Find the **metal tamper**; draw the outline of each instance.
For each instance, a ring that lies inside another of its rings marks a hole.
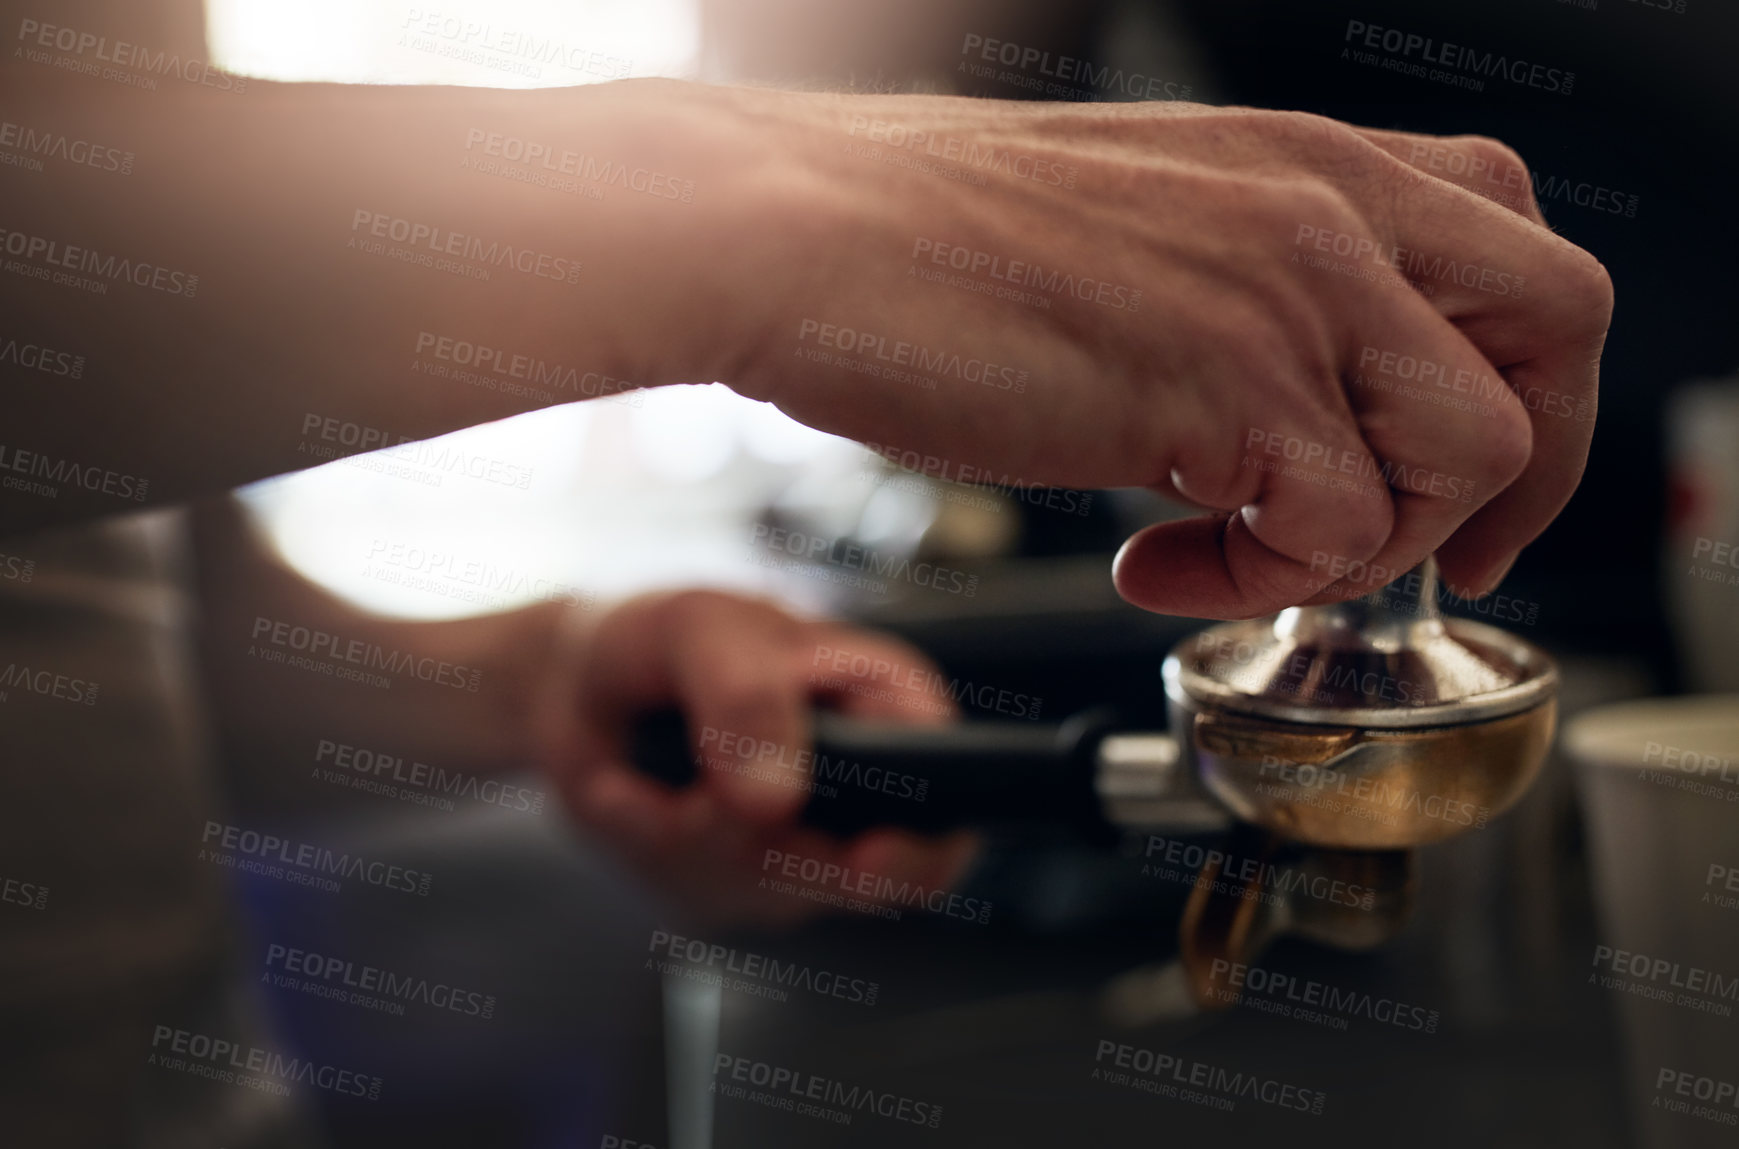
[[[812,793],[803,815],[812,825],[844,833],[884,824],[934,832],[969,825],[1068,823],[1101,836],[1114,829],[1173,835],[1227,831],[1226,848],[1208,851],[1182,922],[1181,953],[1192,996],[1204,1008],[1230,1005],[1238,993],[1213,971],[1250,961],[1275,934],[1292,933],[1343,948],[1366,948],[1390,938],[1409,913],[1414,879],[1413,850],[1480,827],[1523,795],[1541,766],[1555,728],[1557,671],[1542,650],[1494,626],[1441,615],[1434,560],[1360,600],[1288,609],[1269,619],[1217,624],[1174,647],[1162,666],[1170,729],[1165,733],[1124,733],[1094,712],[1053,727],[1002,722],[920,729],[815,715],[812,757],[765,768],[790,770]],[[679,786],[708,764],[705,745],[696,756],[679,716],[668,712],[641,723],[633,756],[642,770]],[[1324,888],[1362,890],[1357,899],[1319,896]],[[922,790],[885,784],[891,776],[919,780]]]
[[[1191,776],[1242,824],[1223,856],[1257,861],[1232,875],[1224,862],[1210,862],[1199,875],[1181,927],[1181,954],[1193,997],[1207,1007],[1230,1005],[1239,996],[1226,971],[1253,958],[1273,935],[1287,931],[1342,948],[1368,948],[1393,936],[1411,910],[1415,849],[1483,826],[1526,792],[1543,761],[1555,730],[1557,671],[1542,650],[1497,628],[1440,614],[1435,562],[1429,559],[1402,579],[1364,598],[1331,605],[1288,609],[1270,620],[1215,625],[1173,651],[1163,667],[1169,716]],[[1306,878],[1279,895],[1264,886],[1275,865]],[[1321,880],[1362,891],[1358,900],[1320,896]]]

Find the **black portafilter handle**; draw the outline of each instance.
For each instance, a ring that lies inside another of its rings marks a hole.
[[[897,827],[934,834],[959,828],[1020,826],[1070,829],[1099,839],[1111,831],[1094,787],[1099,742],[1114,728],[1106,711],[1087,712],[1060,725],[1005,722],[965,722],[938,728],[849,718],[826,710],[813,712],[811,752],[757,743],[745,749],[740,740],[709,728],[702,731],[699,756],[681,712],[671,709],[646,714],[637,723],[632,734],[631,759],[640,771],[671,786],[686,786],[697,778],[700,766],[754,770],[777,782],[810,792],[801,821],[834,834],[849,835],[874,827]]]

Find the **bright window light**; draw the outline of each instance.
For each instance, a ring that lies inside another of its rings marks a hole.
[[[516,88],[563,86],[636,76],[690,77],[696,72],[700,43],[699,0],[447,0],[413,5],[389,0],[206,0],[208,40],[215,64],[231,71],[274,80],[463,85]]]
[[[659,587],[702,583],[770,591],[768,572],[748,561],[748,524],[760,510],[789,490],[798,473],[851,475],[870,465],[873,456],[855,444],[803,427],[773,408],[712,385],[680,387],[556,408],[450,434],[421,447],[335,463],[253,485],[242,495],[267,535],[291,566],[337,595],[380,614],[428,619],[466,616],[511,608],[539,598],[615,597]],[[692,77],[700,54],[700,0],[466,0],[414,6],[382,0],[206,0],[213,62],[231,71],[275,80],[522,87],[575,85],[631,76]],[[524,485],[478,480],[452,462],[482,459],[479,470],[524,479]],[[864,486],[848,482],[844,488],[861,500]]]

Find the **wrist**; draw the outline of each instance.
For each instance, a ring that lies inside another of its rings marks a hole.
[[[711,86],[670,80],[622,81],[594,104],[589,117],[626,170],[668,173],[663,186],[680,188],[680,195],[612,194],[612,226],[588,228],[587,243],[597,240],[604,254],[598,265],[611,285],[609,330],[628,377],[649,386],[720,381],[739,387],[747,364],[781,335],[781,323],[814,296],[830,238],[838,234],[816,178],[817,137],[826,132],[828,113],[802,94]]]

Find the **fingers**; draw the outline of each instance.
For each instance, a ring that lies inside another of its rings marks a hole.
[[[1124,544],[1113,565],[1114,584],[1126,600],[1151,611],[1192,617],[1229,619],[1261,616],[1304,601],[1335,580],[1320,563],[1324,552],[1368,560],[1392,535],[1396,512],[1393,494],[1383,481],[1385,466],[1362,444],[1349,418],[1344,425],[1301,434],[1275,427],[1246,429],[1241,465],[1262,475],[1256,499],[1228,515],[1162,524],[1144,529]]]
[[[1569,500],[1580,480],[1592,438],[1598,386],[1598,363],[1612,311],[1612,282],[1594,257],[1554,235],[1479,200],[1446,192],[1404,198],[1392,221],[1408,252],[1406,272],[1432,304],[1499,371],[1526,414],[1531,428],[1531,454],[1520,476],[1474,515],[1441,549],[1441,569],[1458,594],[1491,591],[1520,550],[1543,530]]]
[[[703,771],[702,785],[710,787],[730,813],[755,823],[772,824],[791,819],[806,800],[809,784],[808,690],[795,661],[802,624],[765,605],[707,599],[672,625],[668,645],[673,692],[687,719],[692,745]]]
[[[1312,563],[1323,551],[1368,559],[1393,533],[1395,509],[1381,463],[1362,440],[1357,425],[1333,382],[1314,388],[1331,398],[1319,409],[1261,411],[1246,417],[1233,434],[1205,432],[1184,449],[1172,471],[1172,485],[1205,506],[1237,508],[1231,514],[1146,528],[1125,544],[1114,565],[1114,582],[1124,598],[1146,609],[1191,617],[1248,618],[1280,610],[1309,598],[1334,579]]]
[[[1474,597],[1489,593],[1499,585],[1523,547],[1539,536],[1569,501],[1583,474],[1590,446],[1597,400],[1598,354],[1596,350],[1582,364],[1557,370],[1531,364],[1515,367],[1507,374],[1531,421],[1533,454],[1523,475],[1478,512],[1437,551],[1444,581],[1459,595]],[[1569,391],[1558,389],[1568,381]]]
[[[808,686],[815,697],[830,707],[854,716],[927,725],[944,724],[959,715],[942,674],[926,656],[907,644],[882,635],[821,623],[810,624],[811,653]]]
[[[1368,316],[1348,357],[1355,364],[1347,379],[1347,393],[1361,437],[1381,464],[1380,477],[1392,492],[1395,508],[1394,527],[1380,549],[1363,560],[1331,551],[1313,556],[1313,569],[1359,572],[1352,581],[1332,585],[1313,602],[1360,596],[1406,572],[1460,531],[1466,522],[1511,485],[1534,461],[1533,427],[1523,406],[1506,379],[1461,332],[1438,316],[1424,300],[1405,292],[1389,292],[1372,299]]]
[[[1314,578],[1306,565],[1276,555],[1252,537],[1237,512],[1156,525],[1141,530],[1124,543],[1113,562],[1113,580],[1120,595],[1135,606],[1159,613],[1195,618],[1232,619],[1256,617],[1301,602],[1331,581],[1328,577]],[[1264,572],[1257,580],[1235,577],[1234,569]]]
[[[1274,427],[1247,429],[1240,466],[1262,475],[1257,497],[1235,514],[1148,528],[1124,546],[1113,572],[1123,596],[1146,608],[1198,617],[1253,617],[1305,601],[1326,601],[1362,595],[1402,574],[1441,547],[1533,464],[1558,480],[1537,500],[1524,502],[1493,525],[1484,551],[1451,563],[1456,573],[1524,544],[1518,521],[1538,530],[1567,496],[1575,480],[1561,481],[1557,459],[1541,463],[1534,450],[1534,425],[1511,384],[1472,342],[1415,293],[1392,281],[1363,288],[1353,331],[1339,355],[1345,366],[1345,421],[1306,435],[1290,428],[1308,424],[1309,415],[1274,413]],[[1235,491],[1223,464],[1213,478],[1193,486]],[[1335,578],[1350,570],[1359,573],[1353,582]]]
[[[1386,490],[1360,481],[1358,495],[1343,489],[1323,491],[1301,479],[1281,479],[1259,502],[1235,512],[1155,525],[1139,531],[1120,548],[1113,565],[1114,586],[1125,600],[1153,612],[1196,618],[1241,619],[1270,614],[1310,599],[1335,580],[1319,560],[1322,553],[1374,554],[1387,534],[1371,534],[1371,525],[1389,520],[1393,507]],[[1366,503],[1317,537],[1313,546],[1299,526],[1304,520],[1333,522],[1335,510],[1353,496]],[[1256,527],[1281,523],[1288,529],[1272,531],[1283,536],[1296,553],[1277,551],[1256,533]]]
[[[809,715],[812,698],[862,717],[931,724],[949,721],[956,713],[935,665],[917,650],[897,640],[831,624],[797,620],[763,603],[746,610],[741,600],[723,599],[716,604],[722,617],[674,640],[673,688],[687,715],[703,763],[709,767],[725,805],[742,816],[768,824],[791,818],[808,794],[811,771]]]
[[[681,881],[679,857],[710,873],[768,835],[801,832],[792,827],[813,786],[808,717],[812,697],[862,716],[905,722],[945,722],[955,711],[938,669],[921,652],[895,639],[831,623],[798,620],[768,603],[712,592],[686,592],[637,599],[611,610],[578,645],[585,671],[564,688],[579,703],[578,717],[553,763],[570,803],[584,820],[662,881]],[[675,702],[684,712],[701,775],[694,786],[674,790],[641,775],[626,761],[626,730],[639,713]],[[831,858],[853,845],[825,838]]]
[[[1503,491],[1484,490],[1480,507],[1438,548],[1444,577],[1459,594],[1480,594],[1493,589],[1522,547],[1535,538],[1564,506],[1580,481],[1592,436],[1600,355],[1612,310],[1611,280],[1595,258],[1542,227],[1537,206],[1504,207],[1462,189],[1482,182],[1515,183],[1511,171],[1526,169],[1519,158],[1498,142],[1470,136],[1441,141],[1366,130],[1360,136],[1410,166],[1464,175],[1456,186],[1436,179],[1378,196],[1346,186],[1341,189],[1366,210],[1388,243],[1378,260],[1404,277],[1499,375],[1526,413],[1531,444],[1525,468]],[[1408,317],[1398,320],[1374,290],[1362,312],[1363,346],[1375,346],[1381,354],[1420,356],[1411,341],[1440,344]],[[1514,406],[1481,382],[1470,401],[1496,409],[1503,452],[1514,447]],[[1399,537],[1391,558],[1418,548]],[[1402,507],[1401,517],[1409,526],[1427,527]],[[1446,445],[1437,458],[1460,458]],[[1438,395],[1441,399],[1471,398],[1464,393]],[[1380,457],[1386,445],[1371,443]]]
[[[853,875],[852,897],[868,903],[899,906],[897,891],[948,889],[957,883],[982,844],[977,835],[965,831],[934,839],[895,829],[872,830],[845,842],[806,828],[754,827],[746,824],[699,789],[680,792],[674,798],[622,768],[597,772],[586,795],[570,795],[596,833],[650,881],[704,917],[730,921],[791,922],[826,911],[828,900],[762,885],[767,855],[796,859],[829,873]]]
[[[1535,196],[1531,173],[1524,161],[1512,148],[1492,138],[1472,135],[1438,137],[1406,132],[1356,127],[1356,133],[1422,174],[1442,180],[1501,205],[1539,226],[1547,226]]]

